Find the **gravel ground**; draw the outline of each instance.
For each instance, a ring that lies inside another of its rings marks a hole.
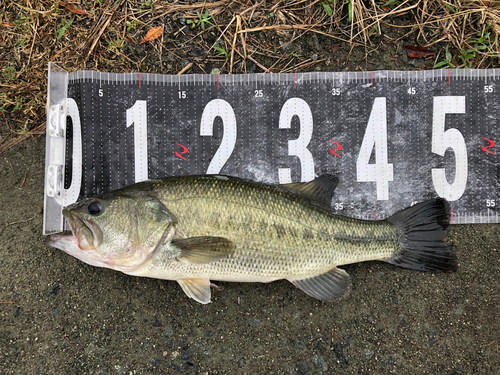
[[[330,304],[314,300],[286,281],[264,284],[220,283],[223,289],[213,291],[212,304],[202,306],[186,298],[177,283],[132,277],[110,270],[92,267],[46,245],[42,232],[42,217],[45,138],[27,139],[0,157],[0,199],[2,210],[0,233],[0,373],[53,374],[145,374],[149,373],[216,374],[287,373],[310,374],[322,373],[355,374],[500,374],[500,225],[456,225],[451,227],[447,238],[460,260],[460,270],[452,274],[423,273],[374,262],[343,267],[351,276],[353,287],[349,298]],[[335,56],[323,48],[322,39],[299,39],[294,46],[326,60],[310,69],[353,70],[364,64],[362,48],[354,48],[347,64],[337,63],[346,60],[348,49],[340,49]],[[392,58],[393,49],[383,46],[379,60],[369,64],[367,69],[414,69],[424,66],[424,60],[410,60],[399,52]]]

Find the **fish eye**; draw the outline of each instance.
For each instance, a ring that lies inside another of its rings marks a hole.
[[[93,216],[97,216],[101,214],[103,211],[103,209],[100,203],[98,202],[93,202],[88,206],[88,210],[89,214]]]

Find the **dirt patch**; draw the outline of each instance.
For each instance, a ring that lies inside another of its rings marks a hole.
[[[320,2],[269,2],[254,9],[255,25],[245,20],[257,3],[229,3],[225,6],[185,8],[167,13],[169,6],[192,6],[197,4],[108,1],[99,9],[97,2],[89,7],[87,16],[74,15],[53,3],[42,1],[33,6],[20,2],[6,4],[2,22],[15,24],[0,29],[5,48],[1,52],[4,75],[1,89],[4,111],[0,120],[1,151],[0,160],[0,256],[0,367],[3,373],[85,373],[104,374],[185,373],[202,374],[301,373],[500,374],[500,266],[500,225],[452,225],[447,238],[460,260],[460,271],[450,274],[421,273],[379,263],[359,264],[343,267],[351,276],[353,287],[349,298],[332,304],[318,302],[286,282],[266,284],[221,283],[223,290],[213,292],[213,302],[205,307],[188,300],[175,282],[130,277],[111,270],[94,268],[46,245],[42,225],[45,138],[43,134],[46,68],[49,59],[70,70],[95,69],[104,71],[176,73],[192,63],[186,73],[234,72],[345,71],[391,69],[427,69],[445,58],[443,40],[428,46],[441,54],[430,59],[409,59],[403,47],[407,44],[431,44],[443,36],[432,29],[407,28],[409,23],[418,22],[423,3],[401,15],[386,17],[380,25],[381,35],[372,34],[366,44],[362,33],[352,43],[348,7],[331,10],[336,15],[331,21]],[[231,23],[233,15],[243,15],[241,28],[268,27],[248,34],[245,59],[232,49],[235,34],[238,52],[244,54],[243,41],[236,32],[236,19]],[[162,37],[146,44],[138,45],[149,28],[160,25],[166,27]],[[496,57],[473,57],[474,66],[495,67]],[[470,16],[464,30],[475,35],[482,27]],[[203,18],[207,8],[212,18],[202,33],[197,10]],[[451,47],[450,64],[461,65],[460,51]],[[29,28],[13,30],[23,18]],[[364,29],[354,22],[353,35]],[[316,25],[313,31],[297,27]],[[296,25],[296,29],[285,29],[283,25]],[[72,20],[60,37],[56,35]],[[435,19],[440,14],[426,10]]]
[[[204,306],[187,299],[176,282],[130,277],[114,271],[92,267],[46,245],[42,232],[44,145],[42,137],[37,143],[29,139],[4,154],[0,171],[0,199],[4,207],[0,232],[0,250],[2,255],[0,297],[0,365],[5,373],[89,373],[108,374],[149,373],[207,373],[212,374],[257,373],[341,373],[458,374],[495,374],[500,367],[499,340],[500,335],[499,296],[500,225],[460,225],[451,227],[447,238],[460,260],[459,272],[451,274],[421,273],[379,263],[365,263],[343,267],[352,277],[352,293],[344,300],[330,304],[319,302],[309,297],[286,281],[267,284],[222,283],[222,290],[213,292],[213,303]]]

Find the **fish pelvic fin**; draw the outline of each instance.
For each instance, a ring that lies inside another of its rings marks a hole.
[[[281,186],[293,191],[304,197],[321,204],[325,206],[329,209],[331,208],[331,202],[334,191],[339,181],[335,175],[329,174],[324,174],[311,181],[307,182],[283,184]]]
[[[325,273],[311,277],[298,280],[288,280],[298,288],[310,296],[317,299],[329,302],[333,301],[333,300],[345,297],[350,293],[350,275],[345,271],[336,267]]]
[[[200,237],[192,237],[184,239],[174,240],[171,242],[170,246],[174,247],[181,253],[175,258],[180,262],[188,264],[204,264],[214,262],[226,258],[233,253],[235,247],[233,242],[223,237],[202,236]]]
[[[193,299],[202,304],[207,304],[211,302],[211,298],[210,281],[208,277],[203,278],[195,278],[181,279],[177,281],[187,296]]]
[[[401,246],[392,258],[385,260],[386,262],[406,268],[424,271],[431,271],[450,272],[458,270],[458,260],[456,256],[448,246],[444,240],[445,235],[450,222],[450,213],[449,206],[446,200],[437,198],[420,203],[399,212],[386,220],[392,223],[399,231],[399,239]]]

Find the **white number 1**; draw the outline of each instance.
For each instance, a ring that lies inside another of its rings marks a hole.
[[[143,100],[137,100],[133,106],[126,110],[126,126],[129,127],[134,124],[134,158],[135,182],[144,181],[148,179],[148,155],[147,132],[147,101]]]

